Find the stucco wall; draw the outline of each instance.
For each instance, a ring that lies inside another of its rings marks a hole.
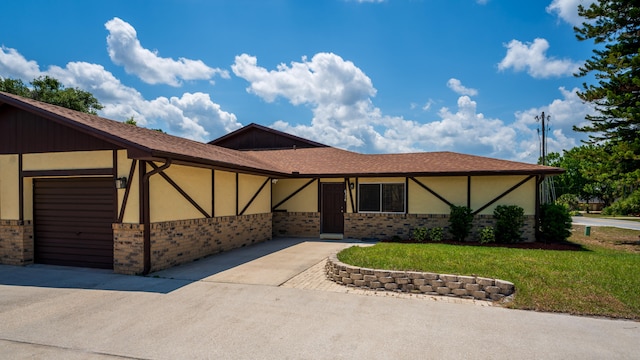
[[[19,197],[19,176],[18,167],[19,163],[18,159],[18,155],[0,155],[0,219],[5,220],[19,220],[19,209],[18,205]]]
[[[23,170],[27,171],[32,170],[47,170],[70,169],[88,169],[111,168],[113,163],[112,150],[104,150],[100,151],[87,151],[67,152],[49,153],[23,154]]]
[[[282,204],[275,210],[281,210],[289,212],[316,212],[318,208],[318,182],[315,181]],[[272,201],[274,206],[299,189],[312,179],[279,179],[276,183],[272,185],[273,199]]]
[[[205,217],[184,197],[166,180],[159,173],[149,177],[150,215],[151,222],[159,222],[175,220],[181,220],[201,218]],[[211,170],[207,169],[191,167],[179,165],[172,165],[163,171],[166,175],[197,203],[202,208],[209,214],[211,214],[212,203],[211,202],[211,181],[212,175]],[[162,166],[162,163],[156,163],[157,166]]]

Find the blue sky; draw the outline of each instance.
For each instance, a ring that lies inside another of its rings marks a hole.
[[[206,142],[253,122],[295,134],[330,145],[365,153],[452,151],[534,163],[539,155],[538,123],[534,117],[543,111],[550,116],[549,152],[578,146],[586,134],[572,132],[572,126],[585,123],[584,116],[594,110],[575,95],[590,78],[576,78],[572,75],[583,62],[592,55],[593,43],[576,41],[572,26],[580,24],[576,6],[593,0],[540,0],[522,1],[500,0],[393,0],[371,1],[339,0],[307,1],[283,0],[268,1],[152,0],[71,1],[25,0],[3,4],[4,17],[0,25],[0,77],[19,78],[26,82],[43,75],[55,76],[68,87],[78,87],[93,93],[105,107],[99,115],[121,121],[133,116],[139,125]]]

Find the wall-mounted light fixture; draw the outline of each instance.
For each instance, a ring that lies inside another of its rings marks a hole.
[[[127,178],[125,177],[115,178],[115,185],[116,189],[125,189],[127,186]]]
[[[349,186],[352,191],[355,187],[354,183],[351,183],[350,181]]]
[[[276,184],[278,181],[278,179],[272,179],[272,184]]]

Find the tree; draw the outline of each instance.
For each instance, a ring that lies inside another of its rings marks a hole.
[[[578,93],[580,98],[595,105],[599,114],[586,116],[591,125],[574,128],[579,131],[597,133],[590,136],[593,141],[606,140],[616,142],[632,141],[640,137],[640,10],[637,1],[627,0],[600,0],[586,8],[580,4],[578,8],[578,14],[587,20],[579,27],[573,27],[579,41],[593,39],[597,48],[593,50],[594,55],[581,67],[577,76],[582,77],[593,72],[598,84],[583,84],[584,91]]]
[[[30,89],[24,84],[22,80],[18,79],[4,78],[0,78],[0,91],[1,91],[21,96],[26,97],[30,97]]]
[[[76,88],[65,88],[59,80],[48,76],[42,76],[35,79],[31,82],[32,88],[28,88],[21,80],[8,78],[0,79],[0,91],[2,91],[44,102],[95,115],[97,111],[103,108],[99,101],[89,92]]]

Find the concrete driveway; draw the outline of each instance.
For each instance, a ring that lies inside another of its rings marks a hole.
[[[119,275],[104,271],[34,265],[26,267],[0,266],[0,358],[131,359],[388,359],[421,358],[455,359],[474,358],[503,359],[601,359],[605,358],[634,359],[640,350],[640,323],[636,322],[512,310],[470,302],[449,302],[447,298],[375,295],[353,292],[308,287],[328,253],[351,243],[276,239],[264,244],[218,255],[185,266],[142,277]]]

